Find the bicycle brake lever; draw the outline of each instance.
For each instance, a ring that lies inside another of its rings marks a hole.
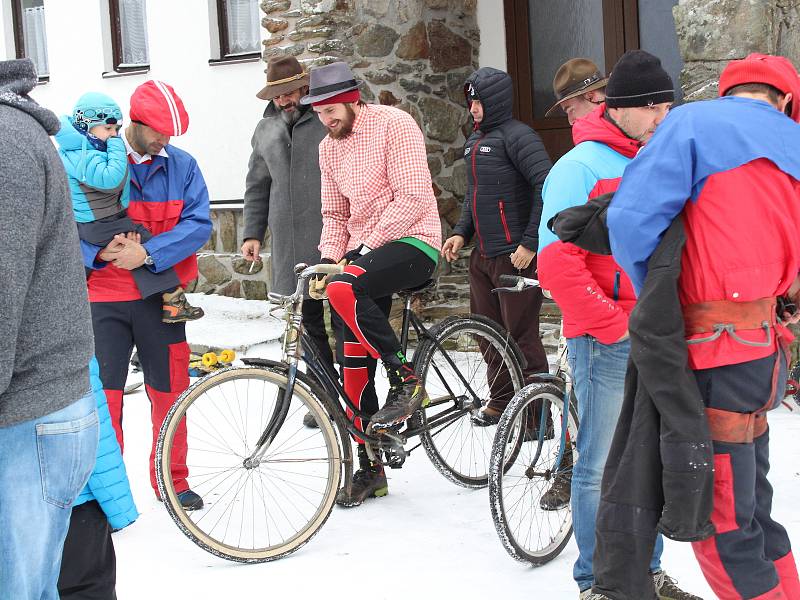
[[[493,288],[490,293],[511,292],[519,292],[524,290],[524,284],[521,280],[518,284],[512,287],[503,287]]]

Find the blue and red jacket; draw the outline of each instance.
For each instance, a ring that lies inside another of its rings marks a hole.
[[[681,261],[680,298],[682,305],[721,300],[743,302],[785,294],[800,269],[800,126],[764,101],[739,97],[728,97],[695,103],[673,109],[644,149],[626,170],[622,183],[612,201],[607,216],[612,251],[617,261],[626,269],[637,289],[641,289],[646,276],[648,259],[673,219],[682,213],[687,237]],[[689,363],[694,370],[736,364],[768,356],[777,350],[774,335],[769,346],[744,345],[726,334],[715,341],[689,345]],[[736,331],[741,338],[757,343],[766,341],[764,329]]]
[[[168,157],[154,156],[151,161],[140,164],[130,164],[130,200],[127,211],[128,216],[148,229],[155,236],[143,245],[154,261],[153,271],[159,273],[173,266],[183,286],[197,277],[197,261],[195,253],[208,241],[211,231],[208,191],[202,174],[194,158],[186,152],[167,144]],[[139,300],[141,296],[130,272],[101,261],[97,255],[103,248],[81,241],[85,266],[93,270],[88,279],[89,299],[93,302],[106,302]]]
[[[543,192],[544,207],[539,232],[538,277],[543,289],[549,290],[553,298],[562,310],[564,335],[569,338],[590,334],[603,344],[612,344],[624,335],[628,328],[628,316],[635,303],[635,294],[629,279],[612,257],[590,253],[570,243],[561,242],[547,227],[547,222],[559,211],[585,203],[589,199],[616,190],[623,171],[641,147],[641,143],[625,136],[618,127],[604,117],[605,105],[600,105],[594,112],[573,124],[573,139],[576,145],[553,166],[545,182]]]

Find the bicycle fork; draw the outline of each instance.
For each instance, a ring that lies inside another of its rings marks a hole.
[[[269,422],[256,443],[254,451],[243,462],[245,469],[253,469],[258,467],[264,455],[269,448],[272,442],[283,425],[288,414],[290,406],[297,374],[297,364],[290,364],[287,376],[287,384],[285,388],[279,392],[276,404],[276,410],[272,415]]]

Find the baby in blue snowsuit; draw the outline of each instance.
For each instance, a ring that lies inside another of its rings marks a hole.
[[[122,234],[137,242],[146,241],[152,237],[147,229],[131,220],[127,213],[129,198],[128,184],[129,180],[127,150],[119,132],[122,122],[122,113],[116,102],[105,94],[90,92],[82,96],[74,107],[72,116],[61,116],[61,127],[55,138],[59,146],[59,153],[68,175],[74,214],[80,238],[89,243],[104,247],[112,241],[115,235]],[[146,264],[130,271],[143,299],[157,293],[163,293],[163,322],[176,323],[197,319],[203,316],[203,310],[188,303],[178,277],[172,268],[157,273],[149,269]]]

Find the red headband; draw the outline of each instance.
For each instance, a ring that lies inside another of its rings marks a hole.
[[[329,98],[312,103],[312,106],[318,106],[342,103],[357,103],[360,99],[360,91],[357,89],[353,89],[333,96]]]

